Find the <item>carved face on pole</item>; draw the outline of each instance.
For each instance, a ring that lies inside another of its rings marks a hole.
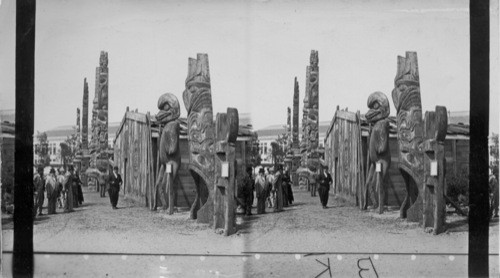
[[[397,111],[397,120],[398,138],[400,153],[399,167],[406,171],[419,183],[422,170],[422,153],[417,149],[423,139],[423,126],[421,106],[421,100],[418,69],[416,52],[407,52],[406,57],[398,57],[398,69],[395,81],[395,87],[392,92],[393,101]]]
[[[367,122],[374,123],[380,120],[388,117],[390,113],[390,109],[389,102],[385,94],[378,92],[373,92],[369,97],[367,103],[369,110],[365,115]]]
[[[161,122],[162,123],[167,123],[171,121],[173,121],[179,118],[180,114],[180,106],[178,100],[176,96],[170,93],[166,93],[162,95],[161,95],[159,99],[158,100],[158,109],[160,110],[156,116],[157,120]]]

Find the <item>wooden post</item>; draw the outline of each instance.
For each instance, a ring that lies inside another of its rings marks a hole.
[[[189,58],[188,63],[188,75],[185,84],[185,90],[183,93],[184,104],[188,113],[188,123],[187,121],[190,158],[189,169],[196,185],[196,195],[190,213],[191,219],[196,219],[200,223],[207,223],[211,224],[213,222],[214,196],[214,155],[213,150],[215,133],[213,119],[211,90],[208,54],[198,54],[197,59]],[[200,194],[204,191],[202,187],[206,187],[208,194],[205,204],[201,204],[201,198]],[[191,136],[191,134],[197,134],[197,136]]]
[[[418,64],[416,52],[407,52],[405,57],[398,56],[397,65],[397,72],[392,93],[392,98],[397,111],[397,130],[400,135],[405,134],[408,136],[398,136],[399,150],[399,160],[398,167],[404,178],[407,193],[400,209],[400,217],[412,222],[422,222],[422,195],[420,194],[423,190],[423,153],[418,147],[423,140],[423,132],[422,109],[419,78]]]
[[[445,162],[444,143],[447,130],[447,115],[446,108],[442,106],[436,106],[436,112],[426,112],[424,123],[425,128],[424,133],[426,140],[422,143],[421,148],[425,153],[424,159],[423,214],[423,225],[425,229],[432,228],[433,234],[438,234],[444,231],[445,227],[445,205],[444,194],[446,167]]]
[[[215,139],[215,152],[216,154],[214,158],[215,164],[214,205],[214,213],[213,215],[214,229],[223,229],[226,236],[230,235],[234,233],[235,214],[234,196],[235,184],[235,156],[235,145],[237,137],[239,124],[238,111],[233,108],[228,108],[226,113],[217,113],[215,127],[216,134]]]
[[[14,202],[15,206],[14,217],[12,276],[17,277],[33,277],[34,264],[33,247],[33,138],[34,131],[35,58],[36,0],[18,0],[16,4],[16,32],[15,99],[15,129],[14,178]]]

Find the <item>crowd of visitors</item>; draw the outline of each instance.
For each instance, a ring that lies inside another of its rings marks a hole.
[[[273,210],[271,212],[278,212],[283,211],[283,208],[292,205],[294,201],[292,186],[292,180],[288,169],[285,169],[280,165],[268,168],[260,167],[257,175],[253,178],[253,167],[247,167],[245,175],[242,180],[237,192],[241,207],[245,215],[252,215],[251,209],[254,202],[254,191],[257,201],[257,214],[262,214],[266,213],[266,207]],[[316,185],[311,187],[311,196],[316,196],[316,190],[318,192],[323,208],[327,208],[328,198],[330,187],[332,183],[332,179],[328,171],[327,166],[323,166],[318,174],[313,175],[311,179],[310,185]]]
[[[84,202],[84,198],[82,188],[82,183],[79,172],[74,170],[73,166],[68,166],[68,173],[62,168],[57,170],[57,175],[55,169],[51,168],[48,175],[44,175],[44,168],[39,166],[33,178],[34,190],[34,203],[33,216],[44,215],[42,211],[46,196],[47,199],[47,214],[55,214],[58,207],[65,212],[73,212],[74,208],[78,208]],[[112,172],[109,176],[104,178],[105,182],[101,186],[102,190],[107,189],[113,210],[117,208],[118,194],[123,181],[118,173],[118,169],[115,165]],[[8,209],[13,212],[13,202],[9,202]],[[7,193],[9,198],[12,199],[10,189]]]

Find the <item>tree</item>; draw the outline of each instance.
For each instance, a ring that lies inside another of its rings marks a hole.
[[[490,169],[492,173],[496,176],[496,177],[498,181],[499,167],[499,134],[493,134],[491,137],[493,143],[490,147],[489,153],[492,158],[492,160],[490,163]]]
[[[255,131],[252,135],[252,139],[249,144],[246,144],[246,149],[247,147],[246,153],[250,154],[249,155],[250,162],[254,168],[255,167],[261,164],[262,160],[259,151],[259,143],[258,136],[256,132]]]
[[[49,142],[47,136],[48,135],[44,132],[41,133],[37,131],[37,135],[36,135],[38,143],[35,148],[35,153],[39,158],[39,164],[44,167],[49,166],[51,161],[49,153]]]
[[[79,149],[79,143],[78,136],[76,131],[76,127],[73,127],[73,133],[67,137],[65,141],[60,143],[61,151],[61,160],[65,169],[68,164],[72,164],[73,160],[74,160]]]

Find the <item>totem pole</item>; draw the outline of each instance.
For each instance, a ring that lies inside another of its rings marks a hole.
[[[226,113],[217,113],[215,127],[215,155],[214,160],[216,169],[215,170],[214,215],[214,228],[216,231],[222,229],[225,236],[232,235],[235,231],[235,187],[234,189],[236,174],[236,140],[238,135],[239,121],[239,117],[237,109],[233,108],[228,108]]]
[[[89,167],[88,144],[88,100],[89,96],[88,89],[88,84],[86,78],[84,78],[84,88],[83,97],[82,110],[83,108],[82,115],[82,129],[81,133],[82,135],[81,144],[82,142],[81,148],[82,152],[81,157],[81,179],[84,186],[87,186],[87,178],[86,171]]]
[[[317,172],[320,168],[320,158],[318,150],[319,144],[319,130],[318,132],[319,119],[318,115],[319,109],[319,91],[318,89],[319,81],[318,52],[312,49],[310,57],[310,64],[307,68],[306,94],[308,94],[308,110],[307,119],[308,133],[305,135],[308,136],[307,144],[307,168],[312,172]]]
[[[307,89],[308,89],[309,71],[306,71],[306,90],[303,102],[303,106],[302,129],[302,135],[300,145],[300,169],[307,169],[307,151],[308,141],[309,127],[307,123],[309,106],[309,95]],[[307,188],[309,191],[308,174],[302,170],[299,174],[299,188],[303,189]]]
[[[368,154],[369,165],[365,188],[367,192],[362,192],[366,197],[361,199],[366,201],[360,206],[365,210],[368,205],[368,196],[371,201],[373,208],[379,207],[379,213],[383,213],[384,203],[385,189],[387,181],[388,171],[391,161],[391,157],[389,147],[389,122],[387,118],[390,113],[390,107],[388,99],[385,94],[378,92],[374,92],[369,96],[367,104],[370,110],[365,115],[367,122],[374,125],[370,134]],[[377,199],[377,190],[378,192],[378,202]]]
[[[295,76],[294,83],[293,109],[293,114],[292,137],[292,150],[293,154],[291,171],[292,175],[292,183],[294,186],[298,186],[298,175],[296,172],[300,164],[299,138],[298,139],[299,131],[299,85],[296,77]]]
[[[398,167],[404,179],[406,187],[407,194],[400,208],[400,217],[412,222],[422,222],[422,196],[421,196],[423,181],[424,170],[423,165],[423,152],[418,148],[423,140],[423,124],[422,117],[420,88],[417,56],[417,52],[406,52],[406,57],[398,56],[398,65],[397,74],[395,80],[395,87],[392,92],[392,97],[397,113],[397,126],[399,149],[399,160]]]
[[[286,136],[285,157],[284,161],[285,165],[290,171],[292,167],[292,162],[293,154],[291,136],[292,138],[291,129],[291,108],[287,106],[287,115]]]
[[[90,168],[87,172],[88,175],[101,181],[101,186],[104,186],[103,182],[109,170],[109,162],[107,153],[108,145],[108,56],[107,52],[101,51],[99,66],[96,70],[95,96],[93,101],[92,122],[92,134],[90,150],[91,157]],[[100,193],[103,194],[104,190]]]
[[[424,126],[425,124],[424,135],[425,139],[421,147],[424,152],[424,172],[423,199],[423,219],[424,229],[431,229],[435,235],[445,231],[446,216],[445,209],[445,183],[446,165],[445,158],[444,143],[447,131],[448,120],[446,107],[436,105],[435,112],[426,111],[425,115]]]
[[[81,145],[80,134],[81,129],[80,122],[81,124],[80,117],[81,115],[80,108],[77,108],[77,114],[76,131],[76,137],[77,135],[76,142],[76,146],[77,150],[79,150],[81,149]]]
[[[191,219],[196,219],[200,223],[209,223],[213,221],[214,199],[214,145],[215,135],[213,119],[211,91],[209,67],[208,58],[208,54],[198,54],[197,59],[189,58],[188,73],[183,94],[183,100],[188,114],[187,119],[189,149],[190,155],[189,170],[194,179],[196,187],[196,192],[195,199],[192,205],[190,213]]]
[[[159,154],[160,167],[158,172],[157,179],[153,193],[154,195],[150,203],[151,209],[155,210],[157,207],[157,196],[160,196],[163,210],[167,210],[168,203],[168,214],[174,214],[174,193],[176,189],[176,184],[178,184],[178,173],[181,163],[181,155],[179,147],[179,143],[180,125],[178,121],[180,114],[180,107],[176,96],[170,93],[161,95],[157,105],[160,110],[156,116],[159,123],[163,126],[160,139]]]

